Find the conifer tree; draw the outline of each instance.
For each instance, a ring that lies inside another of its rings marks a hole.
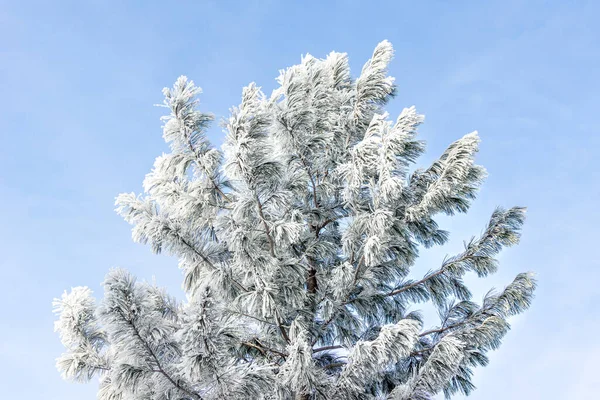
[[[67,351],[56,361],[63,378],[83,382],[99,377],[99,400],[154,399],[429,399],[438,394],[471,393],[473,368],[488,364],[487,352],[496,349],[509,329],[508,318],[529,308],[536,282],[530,273],[519,274],[503,291],[490,291],[478,305],[462,278],[471,271],[483,278],[497,270],[496,256],[502,248],[518,243],[526,209],[520,207],[495,209],[482,234],[467,242],[462,252],[448,257],[423,277],[410,278],[420,248],[445,244],[449,235],[434,221],[437,214],[466,213],[485,176],[485,169],[473,162],[480,142],[476,131],[454,141],[428,169],[410,169],[425,148],[416,131],[424,119],[413,107],[404,109],[394,123],[382,109],[395,93],[394,79],[386,74],[394,50],[387,40],[379,44],[357,79],[351,78],[347,55],[333,52],[323,60],[305,55],[299,64],[280,72],[277,89],[268,97],[253,83],[243,89],[242,100],[223,124],[227,136],[221,151],[211,146],[204,134],[215,117],[198,109],[200,88],[183,76],[163,92],[168,115],[163,118],[163,133],[171,151],[157,158],[145,180],[143,195],[121,194],[116,199],[117,212],[133,226],[133,240],[150,246],[154,253],[166,252],[178,256],[186,299],[176,300],[156,286],[137,280],[124,269],[110,270],[103,284],[105,296],[97,303],[88,287],[76,287],[55,301],[56,329]],[[439,311],[441,321],[426,323],[416,308],[422,302],[432,302]]]

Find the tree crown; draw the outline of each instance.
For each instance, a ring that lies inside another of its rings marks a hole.
[[[116,199],[117,212],[133,225],[133,240],[149,245],[156,254],[165,251],[178,256],[187,298],[180,302],[153,285],[138,281],[123,269],[111,270],[104,283],[104,298],[97,306],[89,289],[79,287],[55,300],[56,328],[67,350],[56,363],[65,378],[82,381],[100,376],[99,399],[242,399],[250,395],[260,399],[427,399],[442,391],[447,395],[472,392],[472,368],[487,364],[486,352],[497,348],[509,327],[507,318],[529,307],[536,283],[530,273],[520,274],[503,291],[487,293],[482,304],[475,304],[462,278],[469,270],[482,278],[497,271],[497,252],[518,242],[525,208],[496,209],[482,234],[467,242],[463,252],[449,257],[419,280],[408,278],[420,248],[444,244],[449,234],[437,226],[435,215],[466,212],[484,178],[485,170],[474,162],[480,139],[475,131],[452,143],[429,168],[409,170],[426,147],[417,137],[417,128],[424,120],[413,107],[404,109],[394,123],[382,109],[395,93],[394,80],[386,72],[394,51],[389,41],[381,42],[356,79],[351,78],[346,54],[332,52],[324,60],[305,55],[300,64],[280,72],[277,89],[268,97],[253,83],[243,89],[242,100],[223,124],[227,135],[221,152],[210,145],[204,133],[214,117],[198,110],[199,87],[183,76],[163,92],[169,115],[163,118],[163,134],[171,152],[158,157],[144,181],[144,195],[121,194]],[[428,329],[412,305],[430,300],[439,310],[441,323]]]

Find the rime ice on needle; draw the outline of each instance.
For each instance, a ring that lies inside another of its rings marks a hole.
[[[67,351],[56,362],[65,379],[87,381],[96,375],[100,380],[99,399],[388,399],[427,399],[442,391],[447,395],[472,392],[472,368],[487,364],[487,352],[498,347],[509,328],[507,319],[529,307],[536,284],[531,274],[521,274],[501,292],[491,292],[478,305],[462,279],[469,270],[482,278],[496,271],[498,251],[517,243],[525,212],[524,208],[496,209],[482,235],[471,240],[460,254],[449,256],[422,278],[408,278],[420,248],[443,244],[449,235],[434,220],[435,215],[466,212],[484,178],[485,170],[473,162],[480,141],[475,131],[456,141],[427,169],[409,170],[426,147],[417,137],[417,128],[424,120],[413,107],[404,109],[394,123],[382,109],[394,94],[394,81],[386,72],[394,51],[387,40],[379,44],[357,79],[351,79],[347,55],[333,52],[323,60],[305,55],[300,64],[281,71],[277,89],[268,97],[254,83],[244,88],[241,103],[224,123],[226,138],[222,153],[210,145],[204,133],[213,116],[198,110],[200,89],[184,76],[170,89],[164,89],[164,105],[171,113],[163,119],[164,139],[170,144],[170,153],[158,157],[151,172],[145,178],[143,195],[122,194],[116,199],[117,210],[133,227],[133,240],[150,245],[154,253],[165,251],[178,256],[187,300],[180,303],[152,284],[139,282],[123,269],[112,270],[104,280],[104,297],[97,306],[88,288],[76,288],[55,301],[56,328]],[[407,312],[413,304],[430,301],[440,310],[440,322],[425,323],[419,313]]]

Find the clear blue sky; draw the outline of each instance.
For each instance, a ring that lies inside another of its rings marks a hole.
[[[598,395],[600,268],[598,249],[600,174],[598,169],[600,86],[600,6],[595,1],[391,1],[387,2],[225,1],[0,1],[0,218],[1,274],[0,383],[3,398],[54,399],[95,399],[96,385],[63,383],[53,364],[63,348],[53,332],[52,298],[74,285],[89,285],[100,295],[99,284],[110,267],[122,266],[179,294],[180,276],[174,258],[151,255],[149,248],[131,242],[130,227],[113,212],[114,196],[123,191],[140,191],[142,179],[166,145],[162,141],[159,117],[164,110],[151,106],[162,101],[160,90],[185,73],[204,89],[203,108],[221,117],[240,101],[241,87],[254,80],[270,93],[279,69],[299,62],[301,53],[322,57],[332,50],[348,52],[356,75],[378,41],[389,39],[397,49],[390,73],[397,78],[400,93],[388,109],[394,117],[405,106],[415,105],[427,118],[421,131],[430,148],[422,163],[428,163],[452,141],[477,128],[483,141],[478,161],[489,169],[489,177],[470,214],[441,221],[452,233],[452,241],[443,248],[426,252],[415,268],[416,276],[439,265],[444,255],[458,250],[463,240],[480,232],[495,206],[528,205],[529,211],[521,245],[503,252],[500,272],[487,280],[469,279],[478,297],[492,286],[503,287],[520,271],[537,270],[540,284],[532,310],[515,320],[502,348],[492,354],[490,367],[476,371],[474,399],[593,399]],[[221,144],[222,133],[216,125],[210,132],[214,143]]]

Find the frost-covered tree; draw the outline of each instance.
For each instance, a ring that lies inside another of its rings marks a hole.
[[[445,244],[449,234],[437,226],[435,215],[467,212],[486,173],[474,160],[480,139],[474,131],[451,144],[428,169],[410,169],[425,147],[416,135],[423,118],[413,107],[404,109],[394,123],[382,109],[394,94],[394,80],[386,74],[394,50],[387,40],[379,44],[356,80],[351,78],[346,54],[332,52],[325,60],[306,55],[299,64],[280,72],[277,89],[267,98],[254,83],[243,89],[242,100],[223,124],[227,136],[222,151],[211,147],[204,134],[214,117],[197,109],[200,89],[184,76],[163,91],[169,115],[163,118],[164,139],[170,144],[170,152],[159,157],[144,180],[144,195],[122,194],[116,200],[117,210],[133,227],[133,240],[150,245],[155,254],[165,251],[178,257],[187,299],[180,302],[152,284],[140,282],[120,268],[110,271],[104,282],[104,298],[97,305],[88,287],[77,287],[55,300],[56,328],[67,351],[56,362],[64,378],[79,381],[100,380],[99,399],[429,399],[441,391],[447,396],[472,392],[472,369],[488,363],[487,352],[497,348],[510,327],[507,318],[529,308],[536,282],[529,273],[520,274],[503,291],[487,293],[481,304],[474,303],[462,277],[470,271],[483,278],[497,270],[496,256],[503,247],[517,244],[525,212],[523,208],[495,209],[482,234],[468,241],[461,253],[448,257],[423,277],[409,278],[420,248]],[[415,306],[430,301],[439,311],[441,321],[426,325]]]

